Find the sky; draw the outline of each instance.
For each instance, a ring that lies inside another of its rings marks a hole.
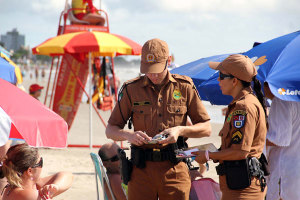
[[[142,45],[148,40],[154,38],[159,38],[167,42],[170,50],[174,55],[176,64],[181,65],[205,57],[221,54],[243,52],[249,50],[252,46],[254,42],[264,42],[279,36],[300,30],[300,0],[147,0],[101,0],[101,8],[107,11],[109,18],[110,32],[125,36],[133,40]],[[16,27],[19,33],[25,35],[25,45],[33,47],[52,37],[56,36],[58,27],[60,13],[64,10],[65,0],[0,0],[0,34],[4,34]],[[98,9],[100,6],[100,0],[94,0],[94,4]],[[67,1],[71,4],[71,0]]]

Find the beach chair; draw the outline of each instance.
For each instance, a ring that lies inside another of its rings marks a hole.
[[[96,186],[97,190],[97,198],[98,200],[100,199],[99,196],[98,181],[98,177],[100,181],[102,187],[103,195],[104,200],[108,200],[108,198],[104,188],[105,188],[104,181],[105,181],[108,187],[108,188],[113,200],[115,200],[115,199],[114,195],[110,186],[109,180],[107,176],[106,172],[101,159],[98,155],[94,153],[90,153],[90,155],[92,159],[95,169]]]

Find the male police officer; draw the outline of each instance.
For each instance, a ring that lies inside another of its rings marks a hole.
[[[136,199],[138,200],[143,199],[172,199],[188,200],[190,188],[191,183],[187,166],[185,163],[177,159],[174,151],[183,143],[183,137],[186,138],[190,137],[195,138],[209,136],[211,132],[210,119],[190,78],[183,76],[171,74],[167,69],[169,52],[167,43],[159,39],[153,39],[148,41],[143,45],[140,72],[146,75],[129,81],[125,82],[119,94],[119,100],[110,117],[106,131],[107,137],[119,141],[128,140],[131,144],[131,158],[134,166],[128,186],[128,194],[129,200]],[[168,137],[157,144],[149,144],[149,142],[156,134],[162,134]],[[134,131],[123,129],[128,119],[133,122]],[[187,121],[188,115],[194,125],[190,126],[185,126]]]

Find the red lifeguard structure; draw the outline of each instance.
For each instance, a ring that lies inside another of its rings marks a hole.
[[[62,12],[59,19],[59,26],[57,35],[68,33],[76,32],[87,31],[90,29],[94,30],[92,31],[109,32],[109,25],[108,16],[106,12],[104,10],[100,9],[96,9],[97,13],[105,17],[105,26],[91,25],[86,21],[82,20],[76,18],[73,13],[74,10],[83,10],[85,9],[73,8],[72,8],[68,2],[68,0],[66,0],[65,8]],[[70,21],[69,22],[69,23],[66,22]]]
[[[54,52],[47,54],[42,54],[44,55],[59,56],[57,62],[57,68],[52,87],[52,94],[50,100],[49,107],[62,116],[67,122],[70,128],[77,111],[83,92],[88,96],[90,105],[90,111],[92,106],[97,113],[105,128],[106,124],[92,101],[91,88],[89,95],[85,90],[85,82],[86,84],[88,74],[90,74],[90,82],[92,80],[91,59],[91,52],[88,53],[89,57],[88,63],[83,60],[86,60],[84,55],[83,59],[81,54],[69,54],[71,52],[65,52],[68,54]],[[139,55],[141,51],[141,46],[125,37],[109,33],[109,25],[108,16],[106,12],[100,9],[95,9],[98,13],[104,16],[105,20],[105,26],[91,25],[84,21],[77,19],[73,14],[73,10],[78,10],[78,8],[71,8],[67,0],[66,1],[65,9],[61,14],[59,20],[58,32],[57,33],[58,37],[68,35],[68,33],[73,33],[78,34],[86,32],[100,32],[107,33],[107,35],[116,36],[128,43],[129,46],[134,46],[135,52],[133,49],[131,54],[117,52],[113,55],[110,52],[111,60],[111,69],[114,86],[112,87],[116,88],[116,81],[114,69],[114,63],[113,56],[119,55]],[[112,97],[110,91],[109,80],[107,85],[109,93],[103,97],[104,101],[107,105],[100,107],[103,110],[112,109],[113,105]],[[44,104],[47,104],[47,99],[55,57],[53,57],[49,77]],[[37,54],[41,54],[38,48],[52,39],[50,39],[33,49],[33,52]],[[90,114],[90,148],[92,148],[91,129],[91,111]],[[117,102],[117,90],[114,97]],[[82,57],[80,62],[78,58]],[[104,77],[105,80],[108,77]]]

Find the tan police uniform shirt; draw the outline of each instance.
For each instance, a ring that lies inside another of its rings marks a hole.
[[[264,147],[267,130],[266,124],[266,120],[264,111],[260,103],[257,98],[253,93],[251,87],[247,87],[241,91],[233,101],[228,105],[228,109],[225,120],[224,125],[219,134],[221,137],[221,150],[227,149],[232,148],[230,149],[242,150],[250,152],[248,157],[255,157],[259,158],[262,153]],[[225,176],[220,176],[220,187],[223,192],[229,190],[227,187]],[[243,190],[250,190],[251,188],[255,190],[260,191],[260,186],[256,183],[252,183],[250,187]],[[232,193],[237,191],[230,190],[231,194]]]
[[[108,122],[111,125],[116,125],[122,129],[132,114],[134,131],[145,131],[151,138],[165,129],[177,126],[186,126],[187,116],[191,118],[193,124],[210,120],[210,119],[204,106],[201,101],[196,89],[192,81],[189,77],[172,74],[168,71],[167,75],[167,79],[159,90],[145,75],[126,82],[120,92],[118,102],[113,111]]]

